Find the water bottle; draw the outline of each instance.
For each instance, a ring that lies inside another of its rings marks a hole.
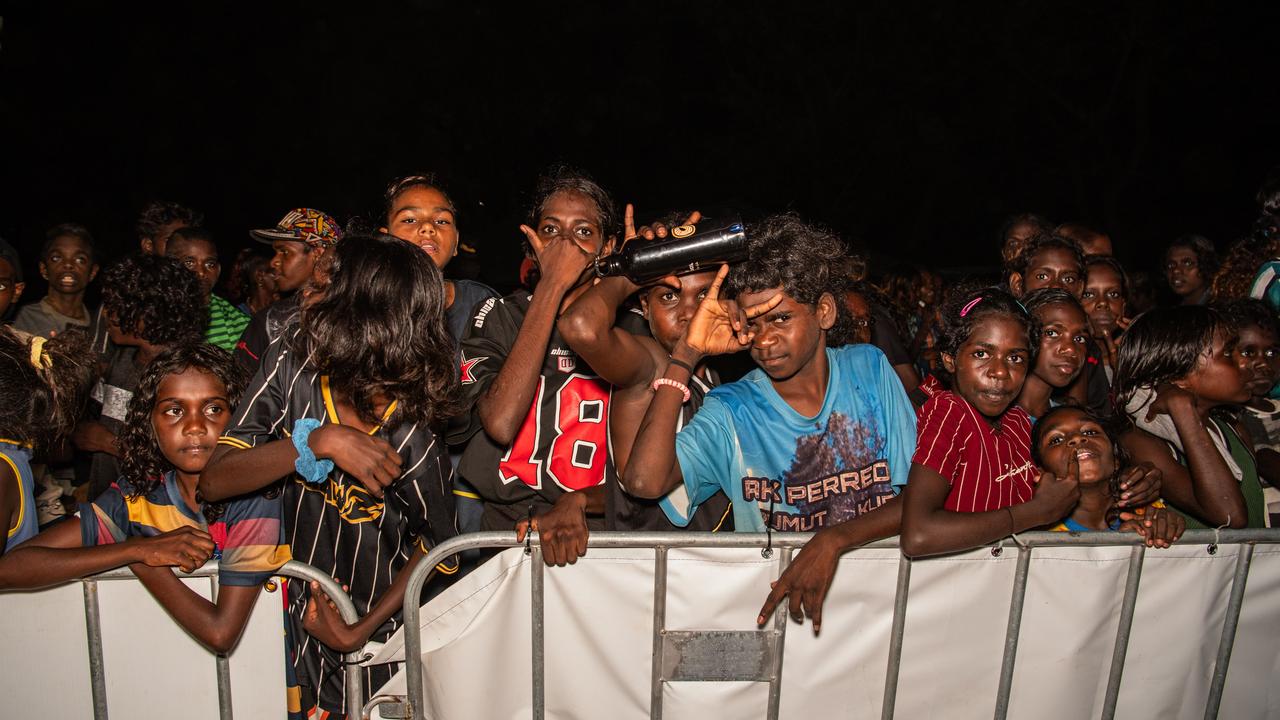
[[[671,229],[669,238],[658,241],[645,241],[640,238],[634,239],[619,253],[596,259],[595,270],[599,277],[625,276],[639,286],[670,274],[682,274],[718,268],[720,264],[741,261],[747,257],[747,239],[741,220],[733,219],[729,223],[708,228],[704,222],[702,229],[692,224],[681,225]]]

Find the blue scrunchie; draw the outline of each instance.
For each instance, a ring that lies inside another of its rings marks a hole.
[[[335,467],[334,462],[330,459],[318,459],[308,444],[308,437],[311,432],[323,424],[320,420],[309,418],[304,418],[296,421],[293,428],[292,441],[298,453],[298,457],[295,461],[295,470],[306,481],[314,484],[324,482]]]

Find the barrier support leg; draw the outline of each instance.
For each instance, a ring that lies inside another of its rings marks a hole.
[[[1131,632],[1140,580],[1144,562],[1146,545],[1137,545],[1131,549],[1125,588],[1121,608],[1101,718],[1107,720],[1114,718],[1127,652],[1127,647]]]
[[[900,554],[889,651],[881,718],[885,720],[890,720],[894,717],[905,625],[905,615],[910,581],[911,559],[904,554]]]
[[[94,720],[107,720],[108,716],[103,654],[101,621],[96,580],[84,580],[83,588],[86,622],[86,629],[93,710]]]
[[[1240,547],[1216,660],[1204,716],[1208,720],[1217,719],[1233,647],[1254,548],[1253,544],[1245,544]]]
[[[787,627],[787,602],[780,603],[775,611],[773,627],[774,636],[771,675],[769,690],[767,716],[768,720],[776,720],[779,716],[782,670],[785,635]],[[791,562],[794,550],[788,547],[779,551],[778,577],[785,571]]]
[[[663,649],[663,636],[665,632],[665,614],[667,575],[667,547],[660,545],[655,548],[652,657],[651,678],[651,695],[650,716],[651,720],[661,720],[663,713],[663,684],[662,671]]]
[[[532,688],[532,715],[535,720],[543,720],[545,713],[544,629],[544,564],[540,545],[531,548],[531,626],[532,664],[531,668]]]
[[[1015,573],[1015,578],[1012,592],[1006,636],[994,716],[995,720],[1003,720],[1007,717],[1009,700],[1019,639],[1020,629],[1032,550],[1028,547],[1020,547]]]
[[[226,654],[217,653],[215,661],[217,680],[217,691],[219,707],[219,720],[232,720],[233,716],[232,697],[230,679],[229,659]],[[218,576],[213,574],[210,579],[211,600],[216,606],[220,589]]]

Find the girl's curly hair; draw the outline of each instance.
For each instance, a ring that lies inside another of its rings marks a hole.
[[[124,333],[142,338],[155,345],[165,345],[197,343],[203,338],[208,321],[207,302],[195,274],[189,271],[177,259],[147,255],[133,255],[120,261],[106,271],[103,286],[103,304],[107,314]]]
[[[20,443],[40,447],[50,444],[70,432],[82,410],[87,398],[87,392],[97,372],[89,340],[80,329],[70,329],[49,340],[17,331],[5,325],[0,325],[0,437]]]
[[[162,482],[163,476],[175,467],[161,452],[151,419],[159,388],[165,378],[194,368],[216,376],[225,386],[229,404],[234,407],[244,390],[245,373],[226,351],[207,343],[177,345],[161,352],[147,365],[129,404],[122,433],[119,438],[121,473],[132,485],[131,498],[146,496]],[[221,504],[204,503],[205,520],[211,522],[221,515]]]
[[[427,255],[410,243],[387,235],[347,237],[337,245],[329,271],[329,285],[322,298],[301,310],[301,331],[296,337],[294,350],[307,359],[307,366],[330,377],[331,386],[351,402],[364,422],[378,423],[373,404],[378,396],[397,401],[397,409],[389,423],[420,422],[437,428],[456,411],[457,374],[454,343],[444,323],[445,298],[441,273]]]

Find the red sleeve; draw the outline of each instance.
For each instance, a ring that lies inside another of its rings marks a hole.
[[[950,393],[941,393],[933,397],[921,408],[917,433],[917,446],[912,459],[913,464],[920,464],[934,470],[949,481],[953,481],[961,458],[960,448],[961,422],[964,416],[963,403]]]

